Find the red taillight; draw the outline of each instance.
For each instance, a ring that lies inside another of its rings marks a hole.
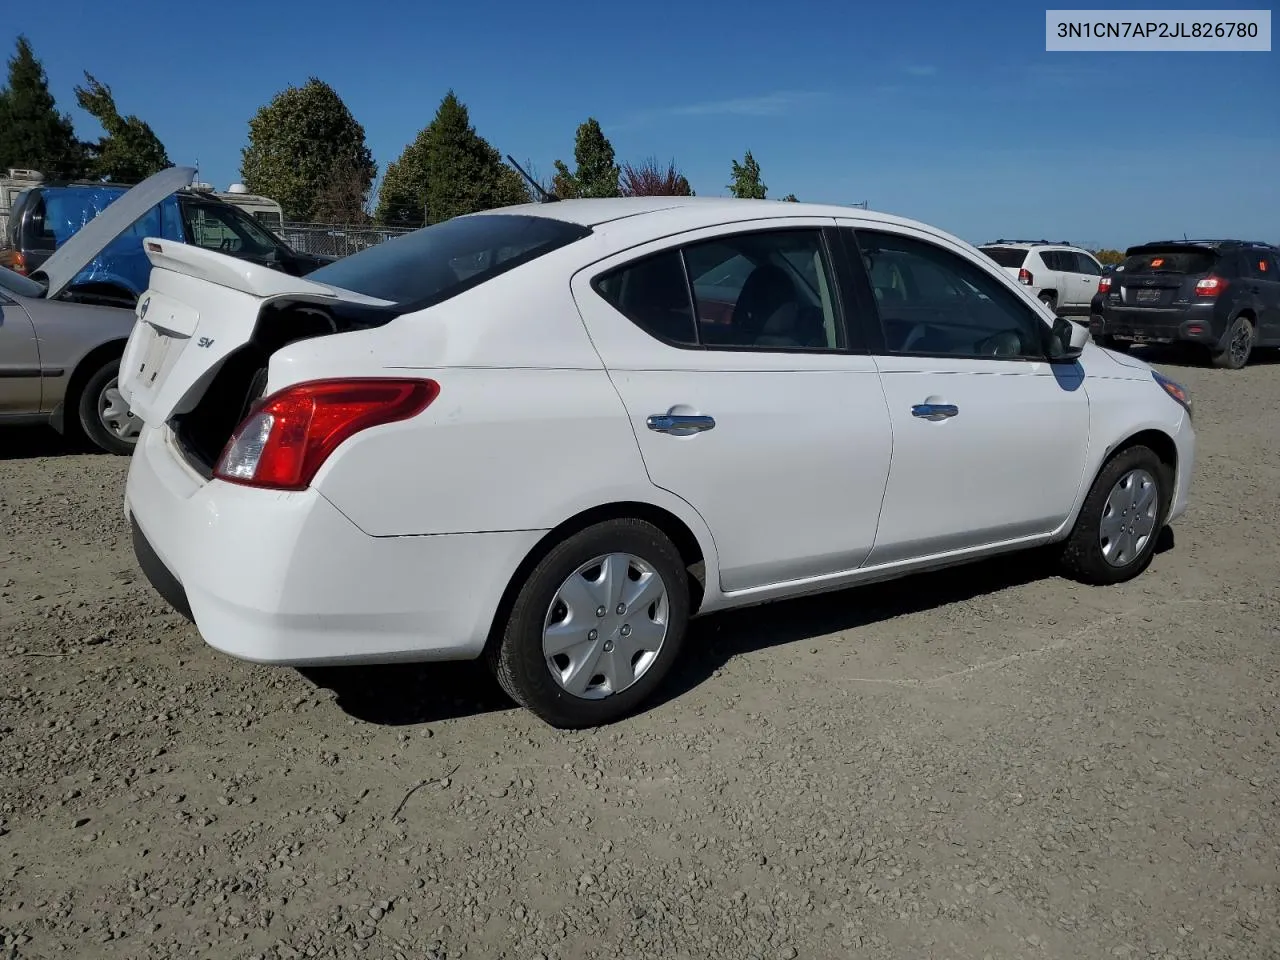
[[[1100,278],[1098,285],[1098,293],[1104,296],[1108,294],[1110,290],[1112,279],[1110,276],[1104,276]]]
[[[25,256],[21,251],[12,251],[5,259],[5,265],[14,272],[24,276],[28,276],[28,267]]]
[[[1228,285],[1228,281],[1223,278],[1211,275],[1198,281],[1195,290],[1196,296],[1201,297],[1216,297],[1226,289]]]
[[[1026,268],[1019,268],[1018,282],[1027,285],[1032,285],[1033,281],[1033,276]]]
[[[218,479],[250,486],[284,490],[305,490],[329,455],[342,443],[361,430],[410,418],[422,412],[440,393],[439,384],[429,379],[380,379],[314,380],[287,387],[260,401],[238,427],[220,457],[214,473]]]

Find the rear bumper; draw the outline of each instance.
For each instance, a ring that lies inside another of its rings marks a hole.
[[[1207,304],[1202,307],[1194,306],[1165,309],[1146,309],[1105,306],[1100,313],[1095,310],[1090,317],[1090,330],[1094,337],[1107,336],[1126,341],[1162,343],[1184,342],[1216,346],[1225,334],[1225,324],[1217,323],[1215,305]]]
[[[481,653],[502,594],[516,568],[541,536],[539,531],[375,538],[361,531],[318,492],[276,493],[201,479],[176,457],[165,429],[146,428],[131,461],[125,499],[139,565],[153,586],[174,608],[193,621],[207,644],[231,656],[254,662],[300,666],[344,663],[471,659]]]

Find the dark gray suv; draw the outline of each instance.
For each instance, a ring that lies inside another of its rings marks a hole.
[[[1090,328],[1096,342],[1114,349],[1127,349],[1135,343],[1181,343],[1194,345],[1206,352],[1214,365],[1235,370],[1245,366],[1254,348],[1280,346],[1280,250],[1270,244],[1233,240],[1154,242],[1128,248],[1125,261],[1102,279],[1091,309]]]

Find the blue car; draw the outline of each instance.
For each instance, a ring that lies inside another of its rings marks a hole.
[[[86,266],[67,289],[70,295],[131,306],[148,285],[151,265],[143,249],[142,238],[150,236],[198,245],[301,277],[333,259],[296,252],[245,211],[216,197],[184,190],[170,195],[105,248]],[[130,188],[120,185],[68,184],[33,187],[18,196],[10,213],[6,250],[0,253],[0,264],[30,277],[58,247]]]

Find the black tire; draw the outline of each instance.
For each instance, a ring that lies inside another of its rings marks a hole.
[[[1247,363],[1252,352],[1255,338],[1254,326],[1247,317],[1241,316],[1235,319],[1229,327],[1224,339],[1226,346],[1221,350],[1212,352],[1210,356],[1211,363],[1218,368],[1237,370],[1243,368]]]
[[[79,424],[84,436],[98,448],[115,455],[131,455],[136,445],[136,434],[133,440],[123,439],[111,430],[103,419],[101,401],[105,392],[115,385],[119,368],[119,357],[105,363],[88,378],[76,399]]]
[[[1169,510],[1172,482],[1169,470],[1150,448],[1135,444],[1119,452],[1107,462],[1097,476],[1087,496],[1071,533],[1063,546],[1060,561],[1064,575],[1079,582],[1092,585],[1108,585],[1127,581],[1141,574],[1149,565]],[[1119,481],[1133,470],[1143,470],[1153,479],[1156,487],[1155,525],[1132,559],[1122,564],[1111,563],[1104,555],[1100,527],[1110,494]]]
[[[649,523],[634,519],[616,519],[593,525],[557,544],[536,566],[519,589],[509,615],[487,653],[491,669],[503,690],[515,701],[555,728],[570,729],[593,727],[622,720],[648,699],[665,677],[681,650],[689,617],[688,572],[676,547],[661,530]],[[667,598],[666,633],[654,660],[632,685],[598,699],[580,697],[565,690],[553,676],[543,652],[543,629],[561,587],[576,570],[599,556],[624,552],[641,560],[663,579]]]
[[[1055,293],[1043,292],[1037,298],[1057,315],[1057,297]]]

